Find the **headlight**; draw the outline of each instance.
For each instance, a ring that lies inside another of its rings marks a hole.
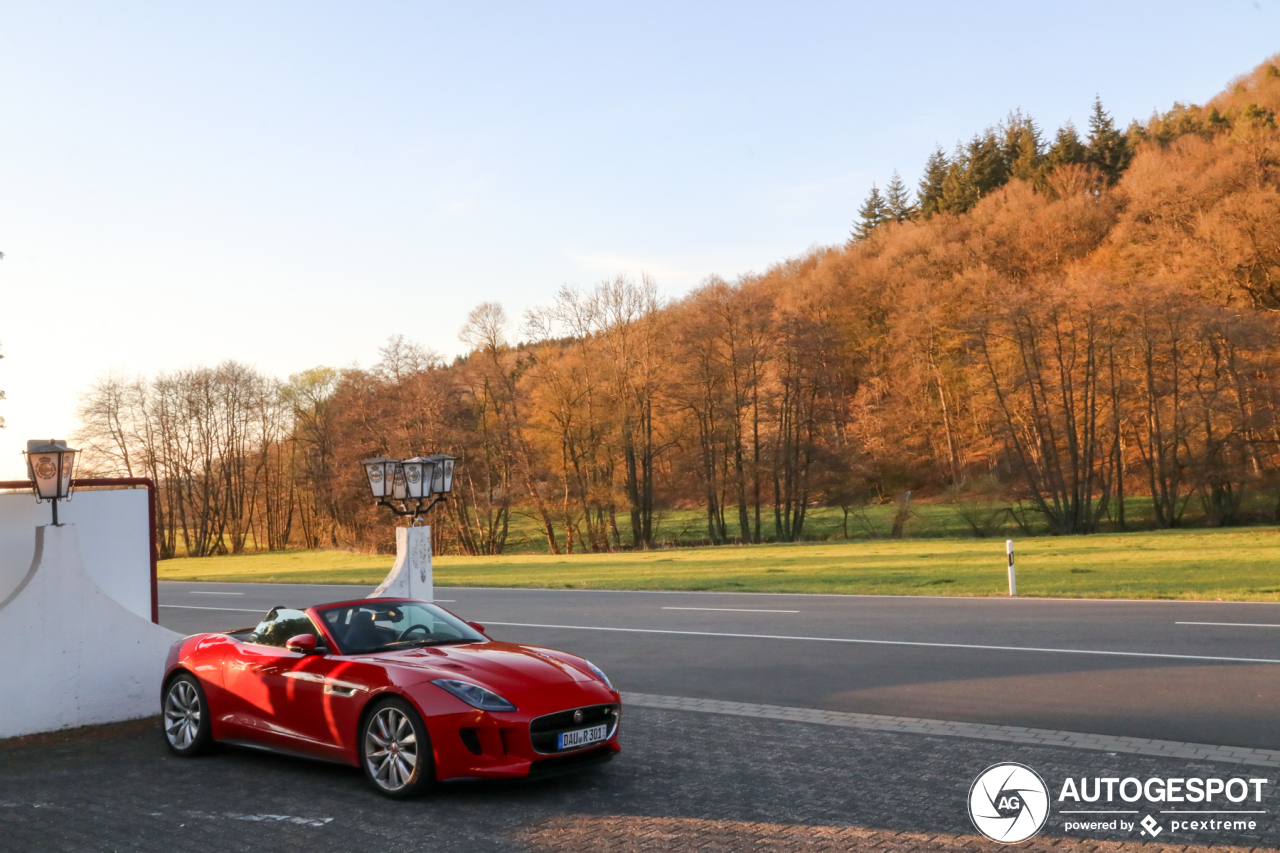
[[[463,681],[448,679],[435,679],[431,683],[445,690],[470,705],[481,710],[508,712],[517,710],[514,704],[493,692],[477,685]]]
[[[583,661],[590,670],[612,691],[617,692],[615,687],[605,673],[595,665],[589,661],[583,659]]]

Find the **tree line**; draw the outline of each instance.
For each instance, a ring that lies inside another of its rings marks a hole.
[[[449,362],[403,338],[391,338],[368,370],[319,368],[279,381],[235,362],[141,378],[104,375],[80,399],[81,439],[100,471],[152,476],[159,484],[163,555],[304,546],[386,547],[391,527],[367,500],[360,459],[444,450],[459,457],[454,497],[432,524],[441,551],[494,555],[508,547],[514,513],[529,515],[551,553],[653,547],[663,510],[697,509],[711,544],[801,540],[813,506],[856,508],[911,493],[997,503],[1012,522],[1067,535],[1132,525],[1125,503],[1140,495],[1160,528],[1197,520],[1222,525],[1280,518],[1280,131],[1280,68],[1268,62],[1204,106],[1177,106],[1121,133],[1097,101],[1084,139],[1068,125],[1046,144],[1034,122],[1018,113],[948,154],[932,155],[913,199],[898,175],[864,203],[852,239],[729,281],[713,276],[678,301],[662,300],[653,281],[620,275],[587,288],[563,288],[550,302],[515,319],[491,302],[476,307],[461,333],[469,352]]]

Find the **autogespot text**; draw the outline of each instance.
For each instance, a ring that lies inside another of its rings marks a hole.
[[[1063,830],[1069,832],[1131,832],[1137,829],[1143,834],[1153,838],[1166,830],[1171,834],[1214,832],[1252,832],[1258,828],[1258,816],[1267,813],[1260,807],[1264,798],[1264,789],[1271,781],[1265,778],[1171,777],[1155,777],[1144,779],[1133,777],[1083,777],[1065,779],[1057,799],[1058,808],[1064,817]],[[1103,816],[1115,805],[1132,806],[1139,803],[1160,805],[1161,821],[1147,815],[1140,821],[1119,817],[1111,818]],[[1074,812],[1081,813],[1081,818],[1067,817]],[[1096,813],[1085,818],[1087,811]],[[1187,805],[1197,808],[1179,809]]]
[[[1117,797],[1127,803],[1135,803],[1141,800],[1158,803],[1213,803],[1215,796],[1235,804],[1246,802],[1253,788],[1253,802],[1262,803],[1262,789],[1270,780],[1254,778],[1249,779],[1235,778],[1230,779],[1193,777],[1149,778],[1144,781],[1133,777],[1082,777],[1077,785],[1075,778],[1066,778],[1058,798],[1059,803],[1069,802],[1082,803],[1114,802]]]

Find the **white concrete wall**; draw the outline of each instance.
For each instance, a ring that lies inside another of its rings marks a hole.
[[[59,504],[59,522],[76,525],[83,568],[100,589],[129,611],[147,620],[151,619],[150,553],[147,490],[140,487],[131,489],[74,491],[71,500]],[[0,601],[5,600],[26,574],[31,565],[34,549],[33,528],[51,523],[51,509],[48,503],[36,504],[34,497],[28,493],[0,495]]]
[[[149,716],[159,712],[161,678],[168,648],[181,636],[128,611],[100,588],[84,569],[75,524],[27,528],[31,544],[28,564],[15,589],[0,598],[0,738]]]

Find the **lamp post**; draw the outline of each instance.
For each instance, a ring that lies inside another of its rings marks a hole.
[[[438,503],[445,501],[451,490],[456,457],[440,454],[425,457],[417,456],[400,461],[384,457],[374,457],[363,462],[370,491],[377,505],[387,507],[397,516],[412,517],[415,524]]]
[[[413,518],[411,526],[396,528],[397,558],[388,576],[369,597],[398,597],[431,600],[433,596],[433,583],[430,526],[418,526],[422,518],[437,504],[447,499],[452,489],[455,458],[444,453],[398,460],[380,456],[363,461],[370,492],[377,505],[389,508],[395,515]]]
[[[48,500],[52,505],[52,525],[59,526],[57,509],[58,501],[70,499],[72,477],[77,450],[68,447],[64,440],[28,440],[26,452],[28,472],[37,502]]]

